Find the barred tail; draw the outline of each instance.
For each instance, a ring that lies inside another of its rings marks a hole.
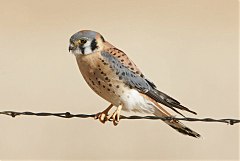
[[[201,135],[187,127],[182,123],[180,121],[174,120],[165,120],[167,121],[163,121],[173,128],[179,132],[185,135],[187,135],[197,138],[201,137],[199,136]],[[155,116],[164,117],[171,117],[171,115],[170,114],[163,111],[160,111],[162,110],[158,108],[154,113]]]
[[[166,123],[173,128],[179,132],[185,135],[187,135],[197,138],[201,137],[199,136],[201,135],[196,132],[185,126],[184,124],[177,120],[165,120],[164,122]],[[150,98],[150,97],[143,94],[142,95],[143,97],[153,103],[155,108],[153,113],[155,116],[162,117],[170,117],[173,116],[158,104],[153,98]]]

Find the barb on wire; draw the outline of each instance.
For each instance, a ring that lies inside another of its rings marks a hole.
[[[213,122],[226,123],[232,125],[237,124],[235,123],[240,123],[240,120],[238,119],[222,119],[204,118],[192,118],[186,117],[182,118],[170,117],[166,117],[148,116],[125,116],[121,115],[120,118],[121,119],[126,119],[137,120],[141,119],[152,120],[158,120],[160,119],[164,121],[167,120],[175,120],[190,121],[194,121],[209,122]],[[95,114],[72,114],[69,112],[57,113],[39,112],[24,112],[6,111],[2,111],[1,113],[0,111],[0,115],[5,115],[9,116],[14,117],[22,115],[35,116],[52,116],[64,118],[94,118],[95,116]]]

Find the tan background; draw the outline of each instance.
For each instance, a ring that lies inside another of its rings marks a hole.
[[[73,55],[68,54],[68,41],[70,36],[81,29],[90,29],[98,31],[109,41],[127,53],[151,80],[163,91],[178,99],[193,110],[198,112],[198,117],[229,118],[239,118],[238,91],[238,1],[234,0],[125,0],[118,1],[108,0],[68,0],[64,1],[54,0],[43,0],[39,1],[27,0],[18,1],[0,0],[0,110],[64,112],[69,111],[73,113],[96,113],[107,107],[108,103],[93,93],[84,81],[79,72]],[[110,123],[103,125],[91,119],[67,119],[53,118],[19,117],[14,119],[4,116],[0,116],[0,159],[72,159],[99,159],[103,160],[128,159],[184,160],[189,159],[223,160],[238,159],[239,143],[238,125],[232,126],[216,123],[185,122],[203,136],[199,140],[181,135],[159,121],[121,121],[119,127],[113,127]]]

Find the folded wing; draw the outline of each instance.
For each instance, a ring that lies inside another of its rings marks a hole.
[[[139,91],[140,92],[145,94],[156,101],[157,102],[162,104],[168,107],[177,113],[183,116],[185,116],[178,111],[175,109],[179,109],[187,111],[191,113],[196,114],[196,112],[190,110],[186,107],[180,104],[180,102],[164,93],[158,90],[157,89],[154,83],[153,83],[147,79],[142,75],[137,74],[142,72],[138,71],[140,72],[134,72],[125,64],[116,57],[110,53],[106,51],[102,51],[101,54],[104,59],[108,62],[115,71],[120,74],[124,82],[127,85],[131,88],[133,88]],[[125,58],[129,59],[129,61],[131,61],[125,54]]]

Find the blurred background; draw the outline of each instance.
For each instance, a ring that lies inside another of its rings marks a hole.
[[[101,111],[107,107],[109,103],[97,96],[87,85],[80,74],[74,56],[68,53],[68,45],[70,36],[79,30],[88,29],[100,32],[106,40],[127,53],[130,58],[138,65],[145,75],[157,85],[159,89],[176,98],[189,108],[198,113],[197,117],[226,118],[239,118],[238,90],[239,88],[238,67],[238,0],[232,0],[144,0],[123,0],[119,1],[109,0],[43,0],[39,1],[31,0],[0,0],[0,111],[8,110],[42,112],[65,112],[93,114]],[[4,160],[9,159],[74,160],[239,160],[239,125],[230,126],[219,123],[187,122],[184,123],[202,135],[200,140],[179,134],[160,121],[138,120],[122,120],[116,128],[110,123],[103,125],[92,119],[65,119],[49,117],[22,117],[12,118],[0,115],[0,159]],[[196,117],[185,112],[185,116]]]

